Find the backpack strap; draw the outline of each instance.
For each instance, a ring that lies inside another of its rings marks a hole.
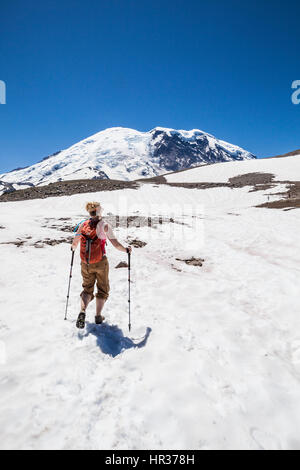
[[[77,236],[81,236],[81,233],[76,234],[78,233],[76,233],[79,228],[80,227],[82,223],[86,222],[86,221],[90,219],[83,219],[80,223],[79,222],[73,231],[74,234],[75,232],[75,237]]]
[[[91,252],[91,248],[92,242],[91,238],[88,237],[86,240],[86,258],[88,266],[90,264]]]

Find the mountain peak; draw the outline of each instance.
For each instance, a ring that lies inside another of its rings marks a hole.
[[[256,158],[251,153],[237,146],[218,139],[213,136],[198,129],[188,130],[177,130],[158,126],[147,132],[143,132],[133,129],[122,127],[114,127],[103,130],[73,145],[69,148],[53,155],[29,167],[0,175],[0,179],[2,183],[29,185],[42,185],[58,181],[81,179],[107,179],[132,180],[160,175],[167,172],[185,169],[203,164]]]

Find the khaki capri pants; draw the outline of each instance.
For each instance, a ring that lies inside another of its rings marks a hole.
[[[81,294],[81,296],[85,293],[91,295],[93,301],[94,297],[94,292],[95,284],[97,284],[97,290],[96,297],[101,298],[107,299],[109,296],[110,287],[109,282],[109,263],[105,255],[100,262],[92,264],[81,263],[81,272],[83,280],[82,286],[84,290]]]

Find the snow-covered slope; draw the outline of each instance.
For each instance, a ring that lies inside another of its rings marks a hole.
[[[62,180],[104,178],[127,180],[156,176],[169,171],[175,171],[205,163],[256,158],[252,154],[236,146],[220,140],[199,130],[185,131],[162,128],[158,127],[148,132],[140,132],[132,129],[122,128],[113,128],[102,131],[32,166],[0,175],[0,182],[7,183],[22,183],[38,185],[45,184]]]
[[[300,229],[300,212],[258,209],[253,206],[267,201],[267,194],[279,192],[279,187],[267,191],[249,192],[248,188],[219,188],[199,190],[147,184],[138,189],[77,195],[68,197],[0,204],[0,263],[0,449],[299,449],[300,401],[299,233]],[[74,266],[68,322],[63,322],[70,264],[70,246],[64,243],[49,247],[49,239],[63,240],[67,233],[60,230],[81,220],[88,199],[101,201],[106,214],[155,216],[162,214],[173,218],[173,223],[165,223],[156,227],[118,228],[117,234],[122,243],[130,236],[148,242],[145,247],[132,251],[132,331],[128,334],[127,295],[127,270],[113,268],[127,256],[108,246],[110,266],[111,295],[105,307],[106,325],[95,327],[93,323],[95,303],[88,307],[88,327],[81,334],[75,329],[75,321],[79,311],[79,294],[82,290],[78,252]],[[190,266],[179,260],[193,256],[205,258],[203,268]],[[24,241],[24,245],[4,244]]]
[[[212,166],[208,165],[183,171],[177,173],[164,175],[167,182],[174,183],[178,182],[185,183],[199,183],[203,182],[216,183],[226,183],[230,178],[251,173],[266,173],[273,174],[278,181],[300,181],[300,155],[297,155],[289,157],[279,158],[257,159],[248,161],[238,162],[220,163]]]

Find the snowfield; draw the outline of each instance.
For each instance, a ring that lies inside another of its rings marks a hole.
[[[150,185],[144,185],[138,190],[124,190],[0,204],[0,243],[25,241],[24,245],[0,244],[1,268],[0,286],[1,306],[0,331],[0,449],[300,449],[300,330],[299,299],[300,285],[300,210],[281,211],[253,207],[267,200],[267,196],[285,187],[253,192],[247,187],[237,189],[217,188],[202,190]],[[145,247],[134,249],[132,259],[132,332],[128,333],[127,270],[114,268],[121,261],[126,261],[126,255],[109,246],[111,295],[105,308],[106,324],[96,327],[93,323],[95,305],[89,305],[87,329],[79,333],[75,327],[81,289],[80,266],[77,252],[72,282],[68,322],[63,322],[71,255],[68,243],[50,246],[40,242],[46,239],[63,239],[70,234],[50,226],[70,224],[60,219],[70,217],[73,225],[84,217],[84,205],[89,200],[100,200],[107,214],[163,216],[174,217],[174,222],[148,227],[115,229],[119,239],[125,243],[128,236],[148,243]],[[192,257],[205,259],[203,267],[187,265],[175,258],[186,259]],[[257,162],[243,162],[247,167]],[[226,172],[232,164],[226,162]],[[286,160],[278,158],[277,165]]]
[[[219,163],[217,164],[204,166],[170,174],[164,175],[167,182],[172,183],[196,183],[206,182],[211,183],[220,183],[227,182],[229,178],[250,173],[254,173],[258,172],[263,173],[269,173],[274,174],[276,180],[287,181],[300,181],[300,155],[296,155],[290,157],[278,158],[258,159],[243,161]]]

